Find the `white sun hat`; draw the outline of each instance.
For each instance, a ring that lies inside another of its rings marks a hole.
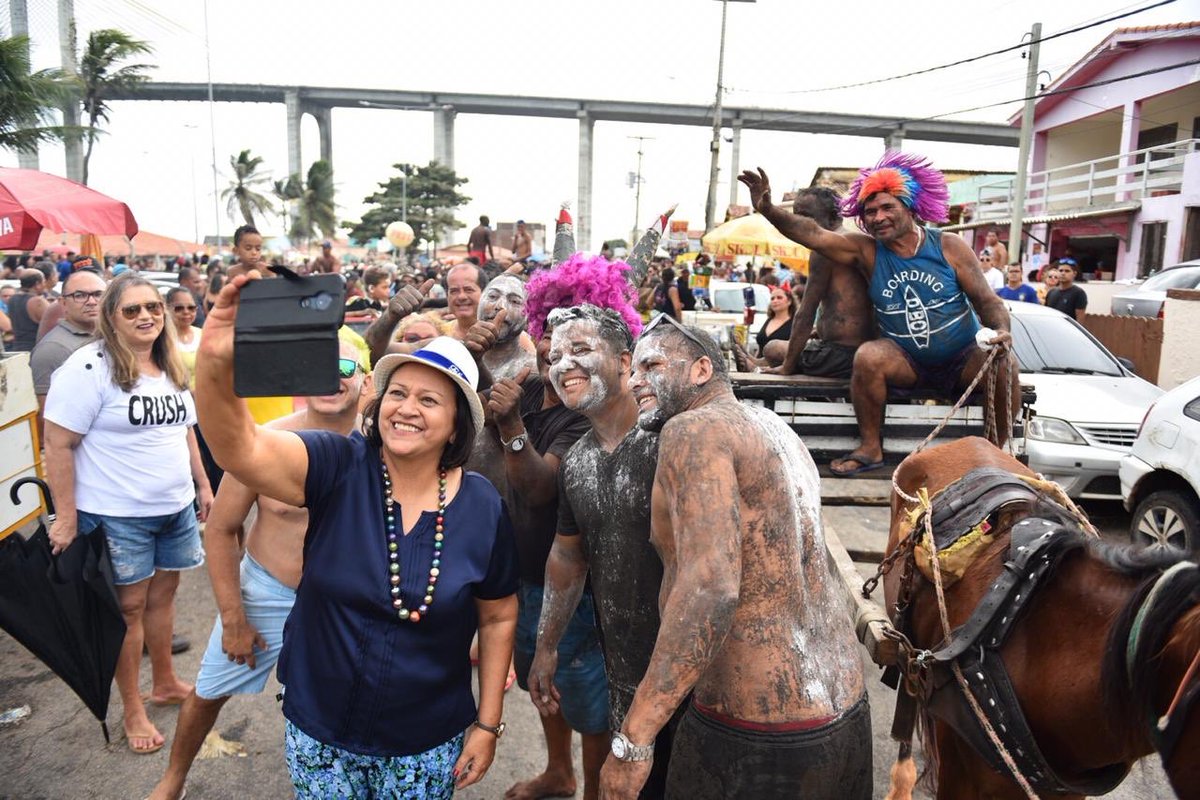
[[[455,382],[464,394],[469,405],[476,434],[484,427],[484,411],[477,392],[479,373],[478,366],[467,348],[459,340],[446,336],[441,336],[430,341],[427,345],[411,354],[388,354],[376,363],[373,373],[375,391],[377,398],[384,392],[393,372],[405,363],[415,363],[440,371]]]

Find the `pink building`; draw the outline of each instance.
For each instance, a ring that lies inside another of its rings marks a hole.
[[[1116,30],[1049,85],[1035,105],[1031,159],[1023,216],[1024,250],[1040,241],[1053,258],[1073,256],[1084,270],[1117,279],[1140,277],[1185,260],[1200,258],[1200,62],[1200,21]],[[1002,239],[1008,238],[1014,180],[1007,179],[980,187],[971,222],[950,227],[982,242],[982,232],[995,225]],[[1009,123],[1020,127],[1019,112]]]

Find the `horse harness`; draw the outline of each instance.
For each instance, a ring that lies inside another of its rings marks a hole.
[[[994,521],[999,512],[1019,503],[1039,515],[1025,518],[1011,527],[1009,549],[1003,568],[966,623],[952,631],[951,638],[934,651],[901,647],[903,665],[886,669],[883,682],[896,689],[902,670],[907,680],[903,691],[898,691],[892,735],[903,744],[911,742],[919,702],[931,714],[948,724],[994,769],[1004,775],[1011,770],[986,730],[984,719],[1030,786],[1039,793],[1101,795],[1118,786],[1128,771],[1124,764],[1107,765],[1069,781],[1058,775],[1045,759],[1030,729],[999,652],[1049,571],[1067,554],[1083,546],[1083,542],[1062,526],[1074,520],[1072,514],[1026,481],[1005,470],[980,467],[944,489],[921,515],[932,514],[932,532],[938,549],[948,546],[985,521]],[[906,637],[911,635],[911,600],[915,555],[912,547],[922,528],[920,517],[908,537],[897,610],[897,629]],[[975,702],[970,703],[952,670],[957,665]]]

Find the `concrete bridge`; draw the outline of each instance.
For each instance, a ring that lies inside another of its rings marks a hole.
[[[284,103],[287,109],[288,164],[290,174],[302,173],[300,124],[303,114],[311,114],[318,124],[320,157],[332,163],[332,109],[338,107],[430,111],[434,117],[434,160],[454,167],[454,119],[457,114],[490,114],[578,119],[579,125],[578,193],[576,212],[576,236],[581,250],[590,248],[590,214],[592,187],[593,126],[596,121],[712,126],[712,110],[709,106],[644,102],[394,90],[239,84],[212,84],[214,101]],[[931,120],[910,120],[900,117],[724,106],[722,110],[722,126],[732,128],[732,173],[739,170],[740,135],[743,128],[804,133],[852,135],[884,138],[887,147],[899,148],[905,139],[1017,147],[1019,130],[1004,124]],[[112,96],[113,100],[206,101],[209,96],[209,84],[151,82],[125,93]],[[736,196],[736,185],[731,181],[731,204]]]

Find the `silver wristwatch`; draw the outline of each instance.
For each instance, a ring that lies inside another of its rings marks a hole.
[[[616,759],[626,762],[641,762],[651,760],[654,752],[654,741],[647,745],[636,745],[622,732],[613,733],[611,744],[611,752]]]
[[[511,452],[518,453],[524,449],[527,443],[528,437],[528,432],[522,432],[510,440],[506,441],[501,437],[501,442],[502,447]]]

